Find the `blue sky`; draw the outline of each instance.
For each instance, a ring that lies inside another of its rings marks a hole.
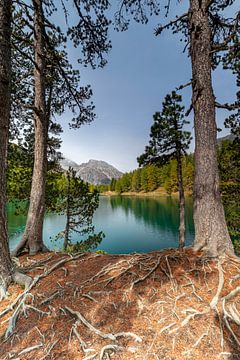
[[[161,17],[152,17],[147,25],[136,24],[132,21],[129,30],[122,33],[114,31],[112,26],[110,33],[110,38],[112,42],[112,49],[107,58],[109,63],[102,69],[80,68],[82,84],[91,84],[94,95],[93,99],[96,108],[97,119],[89,125],[85,125],[77,130],[69,130],[66,124],[70,119],[70,115],[67,111],[62,117],[61,122],[64,128],[62,150],[64,156],[78,163],[86,162],[90,159],[103,160],[108,162],[122,171],[128,171],[138,167],[136,157],[143,153],[145,147],[148,143],[150,127],[152,123],[152,116],[155,111],[161,110],[161,104],[165,95],[180,85],[188,82],[191,77],[190,59],[183,52],[184,44],[180,42],[178,35],[172,35],[170,31],[166,31],[160,36],[156,37],[153,32],[155,27],[162,21]],[[234,80],[229,72],[218,69],[214,74],[213,80],[215,94],[219,102],[224,102],[234,100],[235,86]],[[187,109],[191,99],[191,90],[189,86],[182,93],[185,105]],[[70,58],[75,65],[79,67],[76,62],[79,50],[69,47]],[[217,112],[218,126],[222,127],[226,113],[222,111]],[[193,133],[193,114],[191,113],[188,119],[191,123],[188,128]],[[174,8],[181,14],[183,5],[178,5]],[[227,134],[229,130],[223,129],[220,136]],[[195,149],[193,142],[191,150]],[[117,10],[113,8],[111,13]]]

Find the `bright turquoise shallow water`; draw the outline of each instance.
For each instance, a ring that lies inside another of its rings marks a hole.
[[[100,204],[94,216],[94,224],[97,232],[103,231],[106,237],[97,248],[107,251],[109,253],[117,253],[147,252],[169,247],[177,247],[178,243],[178,204],[176,198],[166,197],[128,197],[120,196],[108,197],[102,196],[100,199]],[[54,249],[61,248],[62,243],[51,241],[60,231],[64,229],[65,219],[64,215],[47,214],[44,223],[44,241],[49,248]],[[10,237],[10,247],[13,248],[20,239],[23,231],[26,219],[24,215],[15,216],[15,210],[13,205],[9,204],[7,209],[8,217],[8,225]],[[194,230],[192,216],[192,199],[186,199],[186,240],[187,244],[191,244],[194,236]],[[72,238],[73,242],[80,240],[75,233]]]

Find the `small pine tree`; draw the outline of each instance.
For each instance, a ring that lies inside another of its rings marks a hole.
[[[155,113],[153,117],[154,122],[151,128],[150,137],[151,138],[148,146],[146,146],[144,154],[137,159],[140,166],[153,163],[164,163],[168,162],[172,159],[176,159],[177,163],[177,173],[179,197],[180,209],[179,243],[179,248],[183,248],[185,241],[185,205],[182,170],[182,156],[185,155],[191,140],[191,136],[189,132],[183,131],[183,126],[188,123],[184,118],[184,107],[180,105],[182,99],[180,95],[173,91],[173,92],[165,97],[163,104],[162,112]]]
[[[102,241],[104,234],[101,232],[97,234],[94,234],[94,227],[92,223],[95,210],[98,208],[99,202],[99,194],[97,190],[90,192],[88,184],[83,182],[80,178],[76,177],[76,172],[71,168],[69,168],[66,174],[65,183],[63,187],[62,195],[59,201],[58,212],[64,213],[66,216],[66,223],[64,231],[58,234],[58,238],[64,238],[64,250],[71,246],[71,233],[73,232],[78,233],[80,237],[88,235],[87,239],[81,241],[77,243],[77,250],[81,251],[93,248]]]

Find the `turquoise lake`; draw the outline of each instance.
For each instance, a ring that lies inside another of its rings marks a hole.
[[[147,252],[157,250],[168,247],[178,247],[178,228],[179,224],[178,213],[178,202],[177,198],[168,196],[154,197],[112,196],[114,197],[101,196],[99,207],[94,216],[94,223],[96,232],[103,231],[105,234],[105,238],[97,248],[113,254],[140,252]],[[49,213],[45,216],[44,227],[44,243],[51,249],[59,249],[63,246],[61,241],[52,241],[58,233],[64,229],[65,223],[65,216]],[[26,216],[22,215],[16,215],[15,206],[9,203],[7,208],[8,220],[8,225],[10,241],[10,248],[13,248],[21,238],[26,220]],[[186,199],[186,244],[191,245],[194,235],[192,198]],[[72,241],[76,242],[80,240],[77,234],[72,235]]]

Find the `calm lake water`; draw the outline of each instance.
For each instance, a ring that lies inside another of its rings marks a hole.
[[[96,232],[102,231],[106,234],[104,239],[97,249],[102,249],[109,253],[116,253],[148,252],[168,247],[178,247],[178,228],[179,224],[178,213],[178,203],[176,198],[168,197],[132,197],[117,196],[109,197],[101,196],[99,208],[97,210],[94,217],[94,223]],[[62,241],[52,241],[58,233],[64,229],[65,223],[65,218],[63,215],[47,214],[45,218],[44,227],[44,241],[50,249],[58,249],[62,247]],[[13,248],[20,239],[25,225],[26,215],[15,215],[15,205],[9,204],[7,209],[8,217],[8,225],[10,237],[10,248]],[[194,234],[194,229],[192,215],[192,199],[186,199],[186,241],[187,245],[191,244]],[[74,234],[72,238],[73,243],[80,240],[77,234]]]

